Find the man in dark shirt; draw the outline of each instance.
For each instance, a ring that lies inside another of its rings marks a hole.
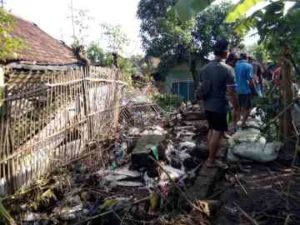
[[[230,66],[226,65],[225,60],[228,54],[228,41],[218,41],[214,47],[215,60],[212,61],[205,66],[200,72],[200,82],[201,82],[209,86],[207,93],[203,98],[206,116],[209,126],[208,140],[209,156],[206,163],[207,167],[211,167],[216,166],[224,168],[227,165],[216,159],[222,137],[223,137],[224,132],[228,130],[227,118],[227,114],[229,109],[228,99],[226,94],[227,90],[231,93],[235,93],[234,76],[234,70]]]
[[[233,131],[234,133],[237,129],[237,124],[240,118],[240,115],[238,102],[238,98],[235,92],[228,92],[228,97],[229,97],[232,109],[231,114],[232,114],[233,124]],[[233,52],[231,52],[228,57],[226,61],[226,64],[230,66],[234,69],[235,66],[237,62],[239,57],[238,57],[237,53]]]

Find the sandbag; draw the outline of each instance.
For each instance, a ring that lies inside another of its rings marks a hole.
[[[292,119],[298,131],[300,132],[300,103],[296,103],[292,106],[291,111],[291,113]]]
[[[263,125],[263,122],[255,118],[249,118],[246,122],[246,127],[251,128],[255,128],[259,130]],[[237,124],[239,126],[243,125],[242,124],[242,121],[238,121]]]
[[[261,136],[261,134],[260,130],[253,128],[249,128],[245,130],[240,130],[238,131],[229,138],[228,141],[231,147],[232,147],[238,143],[247,142],[258,142],[262,144],[264,144],[266,143],[266,139],[265,138]]]
[[[237,144],[233,147],[229,149],[227,155],[227,159],[230,161],[237,161],[241,159],[245,159],[252,160],[258,162],[268,162],[272,161],[276,159],[280,150],[282,146],[282,143],[278,142],[273,142],[264,144],[258,142],[254,143],[248,142],[242,142],[244,143]]]

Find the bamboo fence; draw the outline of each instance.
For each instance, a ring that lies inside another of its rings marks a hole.
[[[45,173],[79,156],[88,149],[86,147],[90,141],[98,141],[113,136],[117,126],[119,114],[119,101],[125,84],[121,80],[119,71],[113,69],[90,67],[86,69],[80,68],[63,71],[25,71],[7,70],[5,74],[4,103],[0,107],[0,194],[9,194],[30,183]]]

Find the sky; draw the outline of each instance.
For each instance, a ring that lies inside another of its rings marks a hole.
[[[140,21],[136,18],[136,13],[139,0],[73,0],[73,7],[76,9],[88,10],[87,16],[91,18],[88,22],[91,28],[87,32],[88,34],[87,43],[93,41],[100,42],[101,36],[101,29],[99,24],[103,23],[107,23],[115,25],[120,25],[130,40],[130,44],[125,53],[127,55],[142,54],[141,41],[139,37],[139,31]],[[10,0],[6,0],[4,5],[5,9],[10,10],[15,15],[35,23],[42,29],[57,39],[62,40],[68,44],[72,44],[72,23],[70,18],[71,14],[70,6],[71,0]]]
[[[130,44],[125,51],[125,55],[143,54],[139,32],[140,21],[137,19],[136,14],[139,0],[51,0],[5,0],[5,9],[10,10],[13,14],[35,23],[42,29],[54,37],[70,45],[72,42],[72,23],[70,18],[71,14],[70,6],[72,1],[74,9],[82,9],[88,11],[87,15],[92,18],[88,22],[90,28],[87,32],[86,43],[87,44],[93,41],[99,42],[104,48],[105,43],[101,37],[101,29],[99,24],[104,23],[109,23],[115,25],[121,25],[122,29],[126,33],[130,40]],[[244,44],[250,45],[258,41],[258,35],[250,36],[245,38]],[[216,0],[215,4],[219,3],[223,0]],[[238,0],[230,0],[234,3],[238,2]]]

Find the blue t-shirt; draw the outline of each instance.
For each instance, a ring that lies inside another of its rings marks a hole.
[[[236,90],[238,94],[250,94],[251,92],[250,85],[249,87],[249,82],[252,78],[253,80],[253,66],[245,60],[239,60],[235,67],[236,84],[237,84]]]

